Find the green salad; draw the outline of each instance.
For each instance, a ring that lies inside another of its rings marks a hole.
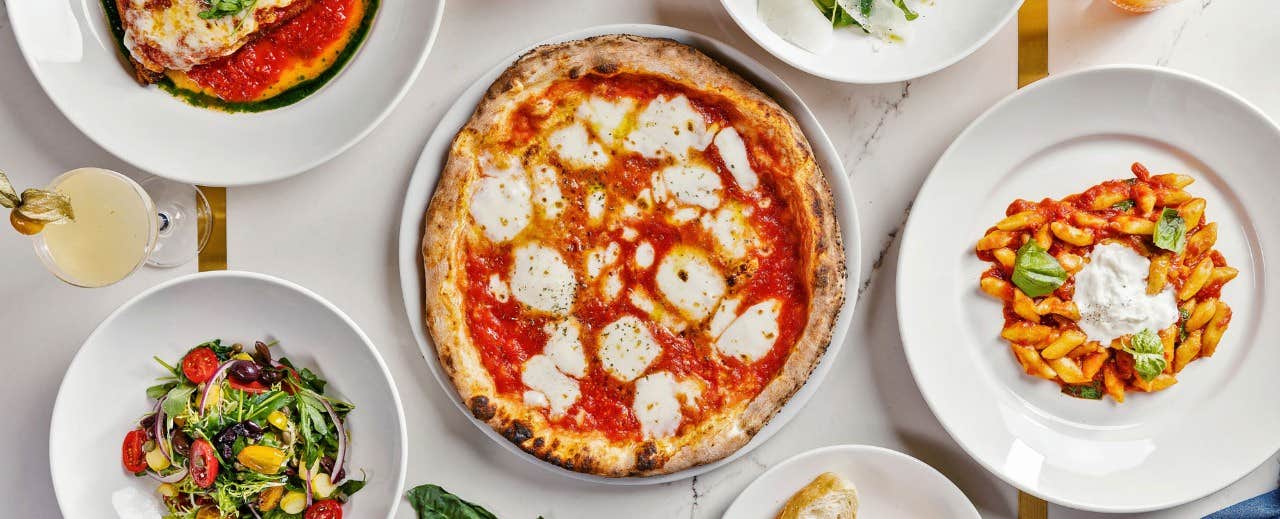
[[[260,518],[341,519],[345,502],[366,483],[362,480],[350,479],[345,465],[349,436],[343,421],[354,405],[325,395],[326,382],[309,369],[297,367],[286,358],[273,359],[268,343],[257,342],[250,354],[241,344],[225,345],[218,339],[193,347],[175,365],[156,358],[166,372],[158,384],[146,389],[153,407],[123,439],[122,459],[125,470],[139,477],[150,477],[159,482],[158,491],[171,519]]]

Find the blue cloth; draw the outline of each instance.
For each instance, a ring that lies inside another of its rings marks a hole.
[[[1241,502],[1207,516],[1203,519],[1265,519],[1280,518],[1280,490],[1275,490]]]

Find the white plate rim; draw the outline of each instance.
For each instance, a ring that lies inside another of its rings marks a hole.
[[[974,518],[980,518],[977,509],[959,487],[945,475],[929,464],[910,455],[899,451],[874,445],[860,444],[837,444],[812,449],[792,456],[774,465],[753,479],[738,495],[730,504],[723,515],[728,519],[738,506],[744,506],[746,496],[754,490],[757,484],[761,484],[776,472],[780,472],[786,466],[805,458],[835,452],[870,453],[884,454],[908,464],[924,467],[930,472],[948,483],[950,487],[956,491],[969,506]]]
[[[45,94],[65,117],[78,131],[107,152],[125,162],[157,176],[191,184],[222,187],[235,187],[270,183],[302,174],[328,162],[360,142],[382,123],[406,96],[410,88],[415,84],[438,37],[447,0],[437,0],[437,7],[427,40],[411,68],[409,75],[386,106],[363,128],[352,134],[340,145],[292,168],[284,169],[255,178],[241,181],[222,181],[189,177],[179,172],[168,171],[164,168],[137,157],[130,157],[92,133],[86,131],[83,122],[70,111],[62,99],[52,94],[45,77],[24,44],[22,25],[14,21],[22,18],[13,13],[21,10],[21,2],[10,2],[8,6],[9,18],[23,60]],[[312,96],[323,94],[322,90],[313,92]],[[368,36],[360,44],[363,48]],[[348,63],[343,65],[344,69],[350,67]],[[360,48],[357,55],[366,49]],[[226,114],[233,117],[238,114]]]
[[[930,75],[953,65],[966,58],[984,46],[1014,18],[1025,0],[1017,0],[1016,4],[1004,15],[1002,19],[971,45],[945,60],[940,61],[931,66],[923,68],[918,71],[891,76],[881,76],[833,73],[828,70],[807,66],[792,59],[783,53],[777,52],[754,31],[748,29],[741,15],[728,4],[734,0],[720,0],[725,10],[743,32],[757,44],[775,57],[791,66],[808,73],[828,80],[851,84],[885,84],[911,80]]]
[[[1262,458],[1235,477],[1203,489],[1195,494],[1135,506],[1106,506],[1070,499],[1021,484],[1005,472],[994,467],[988,459],[974,455],[975,450],[970,439],[956,434],[954,424],[945,419],[931,394],[933,389],[924,383],[919,375],[923,353],[907,344],[907,326],[902,295],[907,284],[904,267],[907,255],[899,255],[898,272],[895,281],[895,290],[899,295],[896,303],[899,329],[903,337],[903,346],[907,362],[917,386],[931,411],[954,441],[974,460],[986,470],[1008,484],[1038,498],[1074,509],[1102,513],[1137,513],[1168,509],[1201,499],[1238,481],[1263,464],[1280,449],[1280,436],[1275,440],[1268,456]],[[1280,141],[1280,126],[1257,106],[1233,91],[1203,77],[1171,68],[1141,64],[1110,64],[1085,68],[1044,78],[1005,97],[983,113],[961,131],[940,157],[918,192],[923,193],[935,179],[939,169],[958,149],[958,145],[990,118],[1030,93],[1084,76],[1119,71],[1161,75],[1195,84],[1219,95],[1242,108],[1259,121],[1267,123],[1277,141]],[[914,212],[904,228],[902,242],[905,246],[911,239],[916,220]]]
[[[58,427],[61,407],[65,398],[69,398],[64,391],[67,377],[83,360],[84,345],[95,339],[98,334],[134,305],[173,286],[206,279],[234,278],[247,279],[277,285],[298,293],[319,303],[338,317],[357,334],[361,342],[378,366],[391,391],[392,403],[399,426],[399,437],[402,447],[394,487],[396,498],[390,505],[386,517],[390,519],[396,515],[403,494],[407,472],[409,447],[406,420],[398,388],[383,358],[364,331],[344,312],[332,303],[314,292],[291,281],[266,274],[235,270],[225,270],[192,273],[162,282],[132,297],[109,314],[84,340],[69,364],[62,380],[52,410],[49,432],[50,436]],[[65,509],[63,502],[65,492],[59,492],[58,468],[53,462],[57,445],[50,439],[48,452],[53,490],[60,509]]]
[[[498,64],[474,80],[472,86],[458,96],[454,104],[441,118],[419,157],[407,188],[401,219],[398,253],[401,287],[407,316],[421,353],[441,388],[466,419],[509,452],[550,472],[576,480],[613,485],[655,485],[695,477],[732,462],[767,441],[805,406],[830,370],[845,340],[857,300],[857,281],[861,268],[861,242],[856,205],[848,177],[833,143],[802,99],[774,73],[744,53],[714,38],[681,28],[652,24],[608,24],[572,31],[537,41],[499,60]],[[790,110],[805,131],[817,160],[826,174],[836,201],[837,213],[844,211],[846,216],[839,222],[846,254],[847,275],[845,301],[833,328],[831,342],[807,381],[749,443],[723,459],[670,474],[647,477],[608,478],[571,471],[536,458],[505,439],[486,423],[475,419],[463,403],[441,367],[432,342],[425,332],[421,295],[421,237],[424,214],[449,145],[491,83],[519,56],[539,45],[614,33],[623,33],[696,42],[699,50],[725,54],[727,66],[739,73],[760,75],[765,84],[756,86],[772,90],[795,108]],[[444,127],[450,121],[458,121],[457,127]],[[441,152],[437,158],[430,155],[435,151]],[[717,47],[709,50],[698,45]]]

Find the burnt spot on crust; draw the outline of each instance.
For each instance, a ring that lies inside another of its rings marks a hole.
[[[528,426],[519,420],[515,420],[502,432],[503,436],[513,443],[521,445],[532,437],[532,432]]]
[[[536,451],[542,449],[545,444],[545,440],[541,437],[537,437],[539,438],[535,438],[531,446],[532,449]]]
[[[568,75],[570,79],[578,79],[581,75],[581,71],[579,67],[573,67],[568,70]]]
[[[661,461],[658,456],[658,450],[656,444],[651,441],[645,441],[636,451],[635,470],[641,472],[647,472],[659,468]]]
[[[496,408],[489,400],[486,396],[479,395],[471,398],[469,402],[469,406],[473,416],[482,421],[487,421],[493,418],[496,412]]]
[[[619,66],[613,62],[604,62],[595,65],[593,68],[594,72],[601,75],[611,75],[615,73],[619,70]]]

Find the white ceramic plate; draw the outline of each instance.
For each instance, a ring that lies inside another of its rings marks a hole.
[[[820,54],[807,51],[783,39],[763,22],[757,11],[758,0],[721,0],[730,15],[744,32],[773,55],[793,66],[817,76],[841,82],[866,84],[895,82],[912,79],[936,72],[961,60],[980,48],[1014,16],[1023,0],[940,0],[918,10],[920,16],[910,23],[908,40],[900,43],[887,44],[854,28],[836,29],[833,47]]]
[[[365,136],[396,106],[420,71],[436,35],[443,12],[444,0],[383,0],[364,45],[338,75],[313,95],[293,105],[267,112],[231,114],[191,106],[155,87],[143,88],[137,84],[122,63],[99,0],[8,0],[7,6],[16,39],[36,79],[65,116],[92,140],[113,154],[150,173],[188,183],[221,186],[257,184],[281,179],[312,169],[341,153]]]
[[[905,232],[897,279],[899,320],[908,361],[923,395],[947,431],[984,467],[1022,490],[1068,507],[1109,512],[1152,510],[1183,504],[1222,488],[1255,468],[1280,448],[1280,407],[1267,404],[1280,390],[1280,350],[1271,346],[1280,336],[1276,311],[1278,266],[1265,260],[1280,242],[1280,178],[1273,173],[1280,160],[1280,129],[1247,101],[1201,79],[1161,68],[1107,67],[1045,79],[999,103],[964,131],[942,157],[920,191]],[[1059,394],[1058,385],[1023,374],[999,333],[1003,320],[999,302],[979,292],[976,282],[986,266],[973,255],[974,244],[1016,198],[1059,198],[1112,178],[1126,178],[1134,160],[1157,172],[1181,171],[1199,179],[1188,190],[1208,200],[1207,218],[1220,223],[1217,247],[1240,274],[1222,293],[1235,316],[1215,356],[1188,365],[1173,388],[1156,394],[1130,393],[1124,402],[1079,400]]]
[[[328,390],[357,405],[345,421],[351,436],[348,474],[358,478],[363,470],[369,483],[344,507],[347,517],[392,517],[402,498],[407,456],[407,438],[402,408],[393,380],[379,354],[356,324],[330,303],[296,284],[263,274],[227,271],[184,276],[161,284],[131,299],[104,320],[76,354],[65,376],[54,407],[50,435],[50,461],[53,485],[63,516],[81,518],[159,519],[164,513],[151,478],[136,478],[121,467],[120,445],[125,435],[151,407],[144,390],[164,374],[151,356],[172,362],[198,343],[215,338],[248,344],[266,338],[280,341],[273,351],[313,370],[329,382]]]
[[[961,491],[943,475],[923,462],[903,453],[879,447],[863,445],[837,445],[812,450],[785,460],[760,475],[739,495],[724,514],[723,519],[774,519],[790,497],[820,474],[826,472],[834,472],[853,484],[859,496],[858,516],[871,518],[976,519],[980,517],[976,509]]]
[[[728,463],[765,442],[799,412],[817,389],[843,343],[856,301],[856,279],[860,270],[860,235],[853,196],[837,152],[812,113],[789,87],[762,65],[738,51],[716,40],[682,29],[656,25],[620,24],[595,27],[550,38],[513,54],[474,82],[443,117],[425,146],[408,187],[400,226],[399,261],[402,290],[409,321],[425,358],[442,387],[463,414],[485,434],[516,455],[554,472],[581,480],[633,485],[656,484],[696,476]],[[488,87],[520,55],[533,46],[616,33],[622,33],[673,39],[695,47],[741,75],[777,101],[795,116],[807,137],[833,191],[845,248],[847,269],[851,278],[846,286],[846,301],[836,321],[830,346],[808,381],[764,428],[743,448],[724,459],[673,474],[643,478],[604,478],[566,470],[533,457],[505,439],[484,422],[474,419],[439,364],[435,349],[424,327],[421,243],[425,211],[447,157],[450,144],[459,129],[466,123]]]

